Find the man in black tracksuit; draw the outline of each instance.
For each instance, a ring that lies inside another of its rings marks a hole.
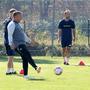
[[[20,25],[21,24],[19,24],[22,19],[22,13],[19,11],[15,11],[17,12],[14,12],[13,16],[13,20],[9,23],[8,28],[8,34],[9,44],[11,48],[16,50],[20,55],[22,57],[23,63],[24,74],[24,78],[28,78],[28,63],[31,64],[34,69],[39,73],[40,73],[41,69],[41,67],[38,67],[35,63],[31,56],[31,55],[26,46],[26,42],[29,42],[29,40],[25,33],[24,32],[24,31]]]

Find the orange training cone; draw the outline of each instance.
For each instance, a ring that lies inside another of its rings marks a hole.
[[[20,70],[20,74],[24,74],[24,70],[22,70],[24,69]]]
[[[81,66],[85,66],[85,65],[84,61],[80,61],[79,64]]]

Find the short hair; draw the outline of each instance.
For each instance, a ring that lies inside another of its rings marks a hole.
[[[69,13],[70,13],[72,12],[68,9],[67,8],[64,12],[64,14]]]
[[[9,11],[9,13],[12,13],[16,11],[16,9],[15,8],[11,8]]]
[[[14,11],[13,13],[13,17],[18,16],[16,15],[21,15],[23,13],[20,11]]]

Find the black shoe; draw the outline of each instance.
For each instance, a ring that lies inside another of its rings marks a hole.
[[[68,63],[64,62],[64,66],[65,65]]]
[[[66,63],[66,65],[71,65],[68,63]]]
[[[13,74],[17,74],[17,72],[15,71],[13,72],[11,73]]]
[[[12,75],[12,73],[11,72],[7,73],[6,71],[6,75]]]

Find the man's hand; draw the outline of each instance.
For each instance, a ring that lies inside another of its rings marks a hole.
[[[60,39],[58,37],[58,44],[60,44]]]
[[[77,41],[76,40],[76,38],[73,38],[73,42]]]
[[[73,45],[77,44],[76,43],[77,38],[75,36],[73,39]]]
[[[14,48],[16,48],[14,44],[10,45],[11,49],[14,50],[16,49]]]

